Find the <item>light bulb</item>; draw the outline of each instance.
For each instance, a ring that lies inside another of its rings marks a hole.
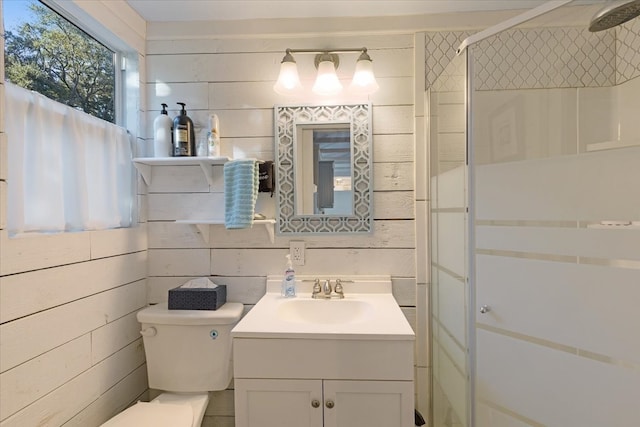
[[[298,74],[296,62],[288,51],[281,63],[280,72],[276,83],[273,88],[276,93],[283,95],[291,95],[297,93],[302,87]]]
[[[372,61],[366,52],[363,52],[357,62],[356,67],[350,89],[356,92],[370,94],[378,90],[379,86],[376,81],[373,71]]]
[[[318,64],[318,71],[315,83],[312,89],[313,92],[320,95],[333,95],[337,94],[342,90],[342,86],[336,74],[334,63],[330,60],[324,60]]]

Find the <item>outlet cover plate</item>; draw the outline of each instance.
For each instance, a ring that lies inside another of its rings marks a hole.
[[[290,252],[292,263],[293,265],[304,266],[305,264],[305,245],[304,241],[290,241]]]

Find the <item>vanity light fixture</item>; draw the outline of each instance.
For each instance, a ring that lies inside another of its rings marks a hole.
[[[273,88],[275,92],[285,95],[295,93],[302,88],[299,78],[295,60],[291,54],[288,48],[284,57],[281,62],[281,67],[279,76],[277,81]]]
[[[343,87],[338,78],[336,72],[339,62],[337,55],[328,53],[324,53],[316,56],[317,60],[317,74],[315,82],[312,89],[313,92],[320,95],[336,95],[342,91]]]
[[[292,95],[298,93],[302,87],[298,74],[295,60],[292,53],[315,53],[315,65],[318,71],[312,91],[320,95],[335,95],[341,92],[343,88],[336,73],[340,61],[337,52],[361,52],[357,61],[354,75],[349,90],[362,94],[371,94],[379,89],[373,70],[372,61],[367,52],[367,47],[362,48],[322,50],[300,49],[287,49],[284,57],[281,62],[280,74],[273,90],[281,95]]]
[[[365,48],[356,62],[356,67],[350,88],[355,91],[368,94],[376,91],[380,88],[376,81],[373,71],[372,61]]]

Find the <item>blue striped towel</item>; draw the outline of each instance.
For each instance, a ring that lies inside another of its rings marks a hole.
[[[225,228],[230,229],[247,228],[253,225],[255,206],[258,194],[259,182],[259,170],[258,161],[251,159],[232,160],[224,164],[225,209]]]

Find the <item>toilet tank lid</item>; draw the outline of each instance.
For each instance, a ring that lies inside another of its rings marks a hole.
[[[236,323],[241,317],[243,310],[243,304],[228,302],[216,310],[169,310],[166,302],[147,307],[141,310],[137,314],[137,318],[140,323],[155,324],[178,325],[226,325]]]

